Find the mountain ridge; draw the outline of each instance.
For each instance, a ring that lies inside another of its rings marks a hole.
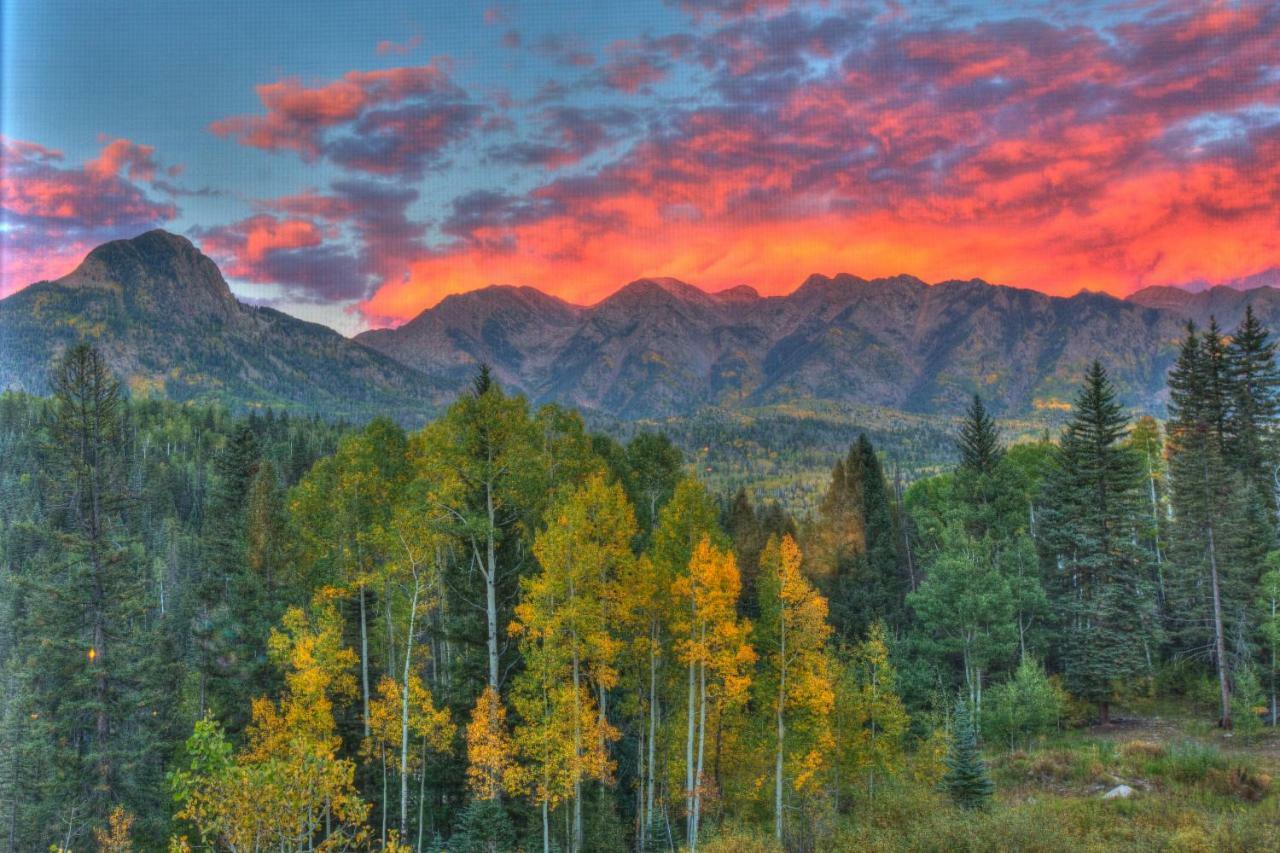
[[[638,278],[590,306],[576,305],[529,286],[497,285],[447,297],[400,326],[361,333],[352,339],[273,309],[238,302],[214,262],[182,236],[156,231],[97,247],[70,275],[32,285],[0,302],[0,387],[45,392],[48,366],[58,351],[76,340],[93,340],[135,390],[185,399],[213,396],[244,406],[278,405],[355,417],[380,411],[419,421],[464,386],[481,362],[491,365],[501,383],[537,402],[559,402],[623,421],[685,416],[708,407],[751,407],[821,403],[862,404],[921,414],[956,414],[976,391],[1001,415],[1015,417],[1066,408],[1087,363],[1097,356],[1111,370],[1126,404],[1149,412],[1163,409],[1165,374],[1188,319],[1203,325],[1214,314],[1229,331],[1250,304],[1271,328],[1280,327],[1280,291],[1266,286],[1244,291],[1220,287],[1194,292],[1166,287],[1145,288],[1125,299],[1088,291],[1064,298],[972,278],[929,283],[907,274],[869,280],[852,274],[810,274],[790,294],[765,296],[745,283],[712,293],[671,277]]]

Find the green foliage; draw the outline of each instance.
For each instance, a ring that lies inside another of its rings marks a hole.
[[[994,786],[978,747],[976,732],[967,702],[960,699],[957,703],[952,723],[953,727],[951,744],[945,763],[947,770],[941,782],[942,787],[954,803],[964,809],[975,809],[985,807],[993,796]]]
[[[1010,749],[1029,746],[1036,737],[1049,733],[1055,729],[1063,712],[1064,698],[1049,678],[1038,661],[1029,657],[1024,659],[1010,679],[988,691],[984,704],[981,727],[988,738],[1008,744]]]
[[[1141,523],[1142,461],[1122,443],[1128,423],[1104,368],[1096,361],[1088,372],[1061,440],[1052,470],[1045,484],[1040,543],[1049,576],[1053,577],[1052,604],[1061,631],[1058,658],[1069,691],[1098,704],[1101,721],[1108,722],[1109,707],[1118,685],[1149,675],[1150,650],[1157,639],[1149,554],[1134,540],[1133,532]]]
[[[473,799],[459,815],[455,831],[449,841],[448,849],[457,853],[502,853],[516,849],[517,835],[509,814],[499,799]]]

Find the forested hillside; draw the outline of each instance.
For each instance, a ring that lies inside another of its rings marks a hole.
[[[71,347],[50,370],[51,397],[0,396],[0,792],[0,824],[10,850],[814,850],[1024,846],[1059,831],[1062,848],[1147,834],[1161,846],[1193,828],[1212,847],[1256,848],[1279,827],[1267,776],[1212,756],[1193,759],[1151,743],[1098,754],[1097,767],[1160,778],[1140,800],[1078,831],[1079,815],[1102,801],[1091,793],[1046,824],[1025,780],[1110,773],[1026,756],[1043,738],[1116,729],[1125,713],[1161,702],[1212,702],[1201,723],[1246,742],[1277,722],[1280,580],[1276,485],[1280,374],[1268,333],[1249,310],[1233,332],[1187,327],[1170,375],[1168,422],[1128,411],[1097,360],[1079,377],[1065,428],[1051,440],[1013,442],[976,395],[950,435],[958,464],[930,476],[902,477],[898,458],[863,435],[837,457],[814,511],[794,516],[743,481],[733,490],[699,480],[705,466],[657,431],[638,430],[624,443],[587,429],[578,412],[509,394],[483,366],[440,416],[412,433],[386,417],[355,427],[270,412],[243,417],[216,408],[131,398],[98,350]]]

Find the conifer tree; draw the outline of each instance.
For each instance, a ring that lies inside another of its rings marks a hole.
[[[89,843],[90,827],[105,825],[109,810],[118,805],[145,817],[140,835],[153,843],[165,824],[161,786],[165,752],[173,746],[172,656],[157,627],[154,602],[148,594],[140,541],[129,525],[136,498],[127,481],[129,422],[119,385],[96,348],[81,344],[66,351],[50,374],[54,394],[47,423],[48,444],[42,449],[50,534],[18,581],[21,598],[16,653],[30,677],[22,679],[26,735],[49,771],[37,784],[30,779],[20,794],[29,817],[50,827],[65,823],[67,835],[76,846]]]
[[[817,562],[827,564],[821,574],[827,575],[826,590],[831,606],[831,615],[838,634],[847,641],[853,641],[862,636],[872,622],[881,619],[892,625],[899,623],[908,586],[906,573],[901,568],[898,554],[900,539],[893,507],[881,465],[870,440],[863,433],[834,469],[831,482],[820,509],[822,523],[814,545],[818,553]]]
[[[1269,332],[1258,319],[1250,303],[1227,348],[1227,368],[1233,388],[1233,403],[1228,420],[1228,452],[1236,466],[1254,487],[1254,499],[1260,500],[1274,513],[1276,505],[1275,484],[1276,459],[1275,430],[1280,414],[1280,370],[1276,362],[1276,345]]]
[[[1134,532],[1140,525],[1142,473],[1141,460],[1122,444],[1128,423],[1104,368],[1096,360],[1088,371],[1056,453],[1054,463],[1044,487],[1045,503],[1041,542],[1049,567],[1045,570],[1052,579],[1052,602],[1061,633],[1058,656],[1069,691],[1098,705],[1100,722],[1107,725],[1114,688],[1150,672],[1148,660],[1153,643],[1153,598],[1147,552],[1135,541]]]
[[[965,416],[957,441],[961,467],[980,474],[992,474],[1004,452],[1000,443],[998,426],[987,411],[980,396],[975,394]]]
[[[975,809],[985,807],[994,793],[994,786],[978,747],[976,731],[967,703],[962,699],[956,703],[951,743],[945,763],[947,769],[941,784],[954,803],[964,809]]]
[[[1169,467],[1172,505],[1177,519],[1172,531],[1171,554],[1176,572],[1175,634],[1184,649],[1204,654],[1212,662],[1218,679],[1221,726],[1231,728],[1231,665],[1227,645],[1238,609],[1246,576],[1246,512],[1242,502],[1242,480],[1229,464],[1225,430],[1227,394],[1220,389],[1227,372],[1224,349],[1215,326],[1200,335],[1190,323],[1176,362],[1170,374]]]

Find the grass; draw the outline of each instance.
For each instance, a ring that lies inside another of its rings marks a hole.
[[[1243,851],[1280,850],[1280,786],[1274,780],[1280,770],[1280,734],[1271,733],[1247,745],[1188,720],[1161,719],[1107,729],[1065,732],[1028,751],[989,750],[987,757],[998,791],[992,806],[977,812],[963,812],[929,787],[904,780],[880,787],[874,800],[865,796],[842,815],[822,815],[813,810],[796,818],[788,850],[945,851]],[[780,850],[766,827],[726,826],[699,848],[709,853],[761,853]],[[1135,791],[1128,799],[1103,800],[1103,793],[1123,783]]]

